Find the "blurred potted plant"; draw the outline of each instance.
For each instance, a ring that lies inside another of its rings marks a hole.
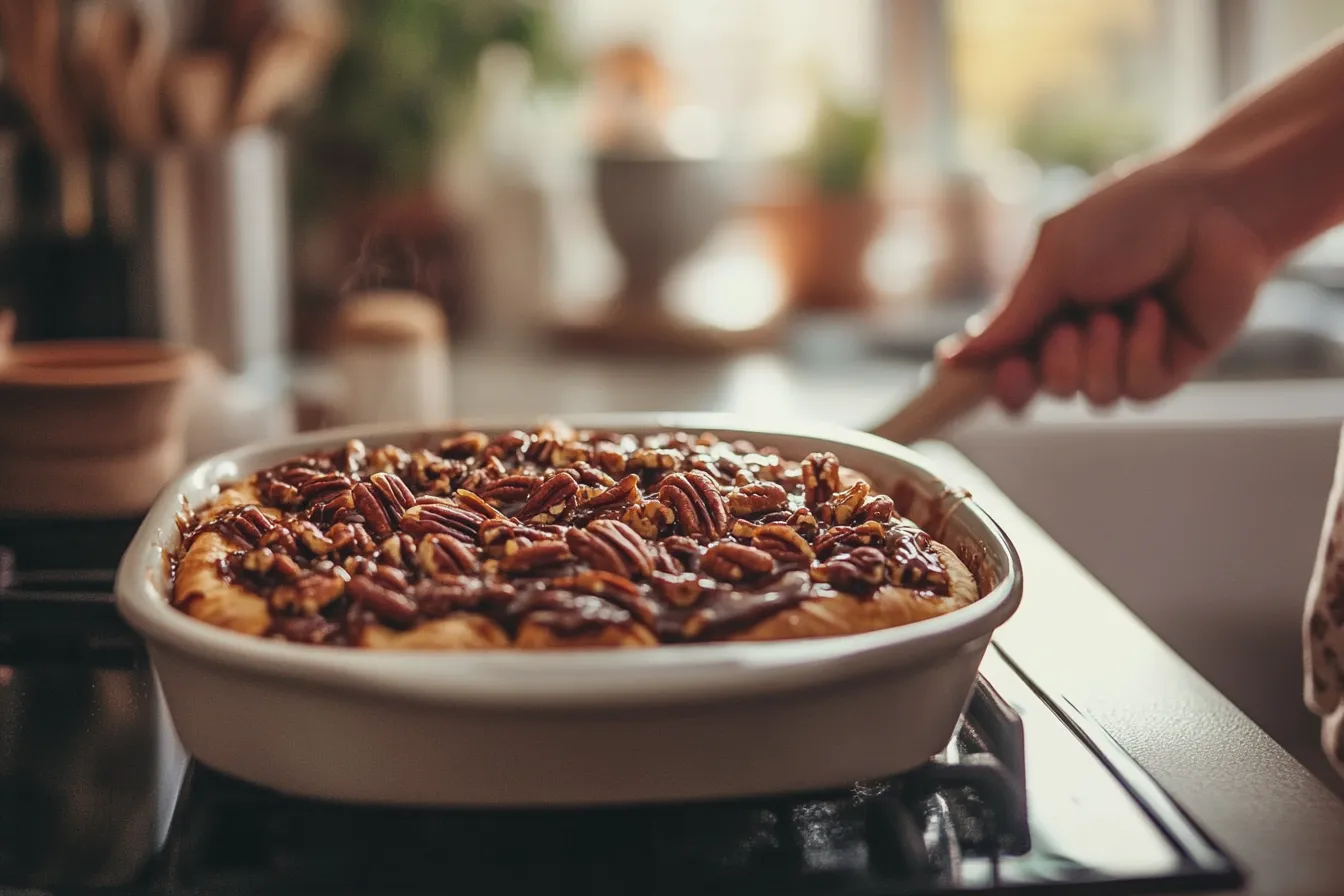
[[[410,289],[428,293],[442,302],[458,336],[470,314],[469,252],[461,208],[447,208],[435,181],[447,147],[461,129],[471,106],[479,60],[489,46],[512,43],[528,53],[537,82],[566,81],[574,75],[547,4],[536,0],[398,0],[392,2],[346,1],[349,41],[334,65],[321,102],[305,117],[294,135],[294,209],[300,254],[296,294],[307,307],[298,311],[314,325],[295,328],[318,338],[332,301],[344,288]]]
[[[848,107],[828,97],[821,107],[809,143],[794,165],[794,195],[763,209],[766,224],[776,244],[778,259],[790,288],[791,302],[797,308],[844,310],[864,307],[871,301],[871,289],[863,274],[863,258],[883,219],[883,206],[871,187],[872,172],[881,148],[881,121],[876,111]]]

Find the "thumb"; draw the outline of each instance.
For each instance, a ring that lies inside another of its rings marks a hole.
[[[967,323],[965,332],[949,338],[939,345],[938,352],[941,359],[956,364],[984,363],[998,360],[1023,348],[1038,334],[1063,303],[1062,294],[1054,284],[1051,267],[1042,260],[1043,255],[1039,248],[1018,280],[996,306],[971,318]]]

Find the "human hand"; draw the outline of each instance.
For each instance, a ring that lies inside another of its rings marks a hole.
[[[1002,300],[967,326],[967,334],[946,340],[938,349],[941,362],[954,365],[995,365],[994,392],[1000,402],[1013,412],[1026,406],[1039,389],[1063,399],[1080,392],[1095,405],[1107,407],[1123,397],[1144,402],[1166,395],[1189,379],[1198,367],[1230,344],[1249,312],[1258,288],[1273,268],[1274,260],[1255,233],[1222,202],[1219,178],[1174,156],[1115,179],[1043,224],[1028,262]]]

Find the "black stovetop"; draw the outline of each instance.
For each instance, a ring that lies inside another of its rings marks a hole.
[[[262,790],[187,760],[173,736],[141,645],[110,610],[110,575],[97,569],[44,571],[37,564],[46,559],[31,528],[0,521],[0,542],[18,549],[0,557],[0,894],[322,894],[479,892],[905,894],[971,891],[1125,893],[1237,889],[1242,880],[1234,865],[1100,728],[1064,699],[1040,693],[998,648],[991,648],[959,731],[944,752],[913,772],[836,792],[786,795],[727,803],[584,810],[489,811],[372,808],[319,803]],[[88,567],[105,567],[129,527],[82,528]]]

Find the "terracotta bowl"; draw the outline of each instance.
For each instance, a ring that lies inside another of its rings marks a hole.
[[[123,517],[145,512],[160,489],[185,464],[184,388],[194,363],[193,351],[154,342],[122,341],[19,343],[0,358],[0,481],[0,514],[84,517]]]

